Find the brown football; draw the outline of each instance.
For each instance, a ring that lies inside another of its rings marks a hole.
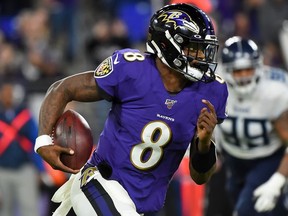
[[[60,158],[63,164],[73,169],[79,169],[86,163],[90,156],[93,148],[93,138],[91,130],[89,125],[87,121],[77,112],[73,110],[69,109],[69,110],[65,111],[62,115],[58,120],[54,128],[54,144],[73,149],[74,151],[74,155],[61,154]]]

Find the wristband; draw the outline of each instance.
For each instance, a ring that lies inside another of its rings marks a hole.
[[[214,165],[216,162],[217,156],[216,154],[216,150],[214,142],[211,139],[211,143],[210,150],[206,153],[199,153],[198,150],[198,143],[199,141],[197,137],[196,144],[196,150],[192,156],[191,154],[191,162],[193,167],[197,172],[202,173],[208,172]]]
[[[34,150],[37,154],[37,150],[41,147],[51,145],[53,145],[53,141],[51,137],[48,135],[42,135],[37,137],[35,143]]]

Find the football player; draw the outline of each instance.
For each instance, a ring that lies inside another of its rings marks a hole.
[[[211,140],[215,126],[226,118],[225,110],[228,93],[226,83],[214,73],[217,64],[215,60],[218,46],[218,42],[210,19],[203,11],[191,5],[185,4],[166,5],[155,13],[151,18],[147,43],[147,53],[142,53],[138,50],[132,49],[126,49],[115,51],[113,55],[104,60],[95,70],[77,74],[58,81],[51,86],[41,106],[39,122],[39,136],[36,141],[36,151],[54,168],[75,174],[56,193],[53,197],[54,202],[63,202],[54,214],[64,216],[72,205],[76,214],[82,216],[104,215],[109,216],[124,215],[135,216],[150,212],[157,212],[163,207],[168,184],[179,165],[189,144],[191,143],[190,160],[190,175],[197,184],[202,184],[208,181],[214,171],[216,159],[214,144]],[[56,122],[68,102],[73,100],[85,102],[99,101],[105,99],[112,102],[112,107],[95,151],[80,173],[76,174],[79,170],[74,170],[63,165],[60,159],[60,154],[73,154],[70,149],[53,145],[50,135]]]
[[[249,39],[234,36],[226,40],[222,50],[223,78],[227,81],[229,94],[227,105],[227,110],[229,117],[216,130],[216,139],[221,146],[227,170],[227,186],[229,194],[233,203],[235,214],[239,216],[249,216],[264,215],[283,216],[288,214],[283,204],[283,197],[281,197],[281,192],[285,184],[288,173],[288,154],[285,154],[285,149],[288,142],[288,94],[287,75],[278,69],[267,66],[263,66],[261,54],[255,42]]]

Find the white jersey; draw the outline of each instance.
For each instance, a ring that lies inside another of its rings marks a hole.
[[[264,157],[271,155],[283,145],[273,129],[272,121],[278,118],[284,111],[288,110],[288,77],[286,73],[281,70],[269,67],[264,67],[263,70],[264,71],[255,90],[246,98],[240,100],[234,90],[229,85],[228,87],[229,93],[227,105],[228,118],[220,125],[216,127],[215,134],[216,142],[229,154],[237,158],[244,159],[252,159]]]

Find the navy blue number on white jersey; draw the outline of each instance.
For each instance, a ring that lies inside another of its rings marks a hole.
[[[270,70],[268,71],[268,75],[271,80],[279,81],[285,83],[287,83],[288,82],[287,79],[287,73],[281,69],[272,67],[269,67]]]
[[[269,138],[267,124],[268,120],[264,119],[260,119],[246,118],[242,120],[243,124],[239,124],[240,123],[240,119],[236,117],[233,117],[229,116],[225,121],[225,123],[230,125],[229,130],[230,131],[226,130],[220,126],[221,131],[222,130],[225,141],[230,144],[245,149],[249,149],[263,145],[265,145],[269,144]],[[240,125],[244,128],[239,128],[240,126]]]

